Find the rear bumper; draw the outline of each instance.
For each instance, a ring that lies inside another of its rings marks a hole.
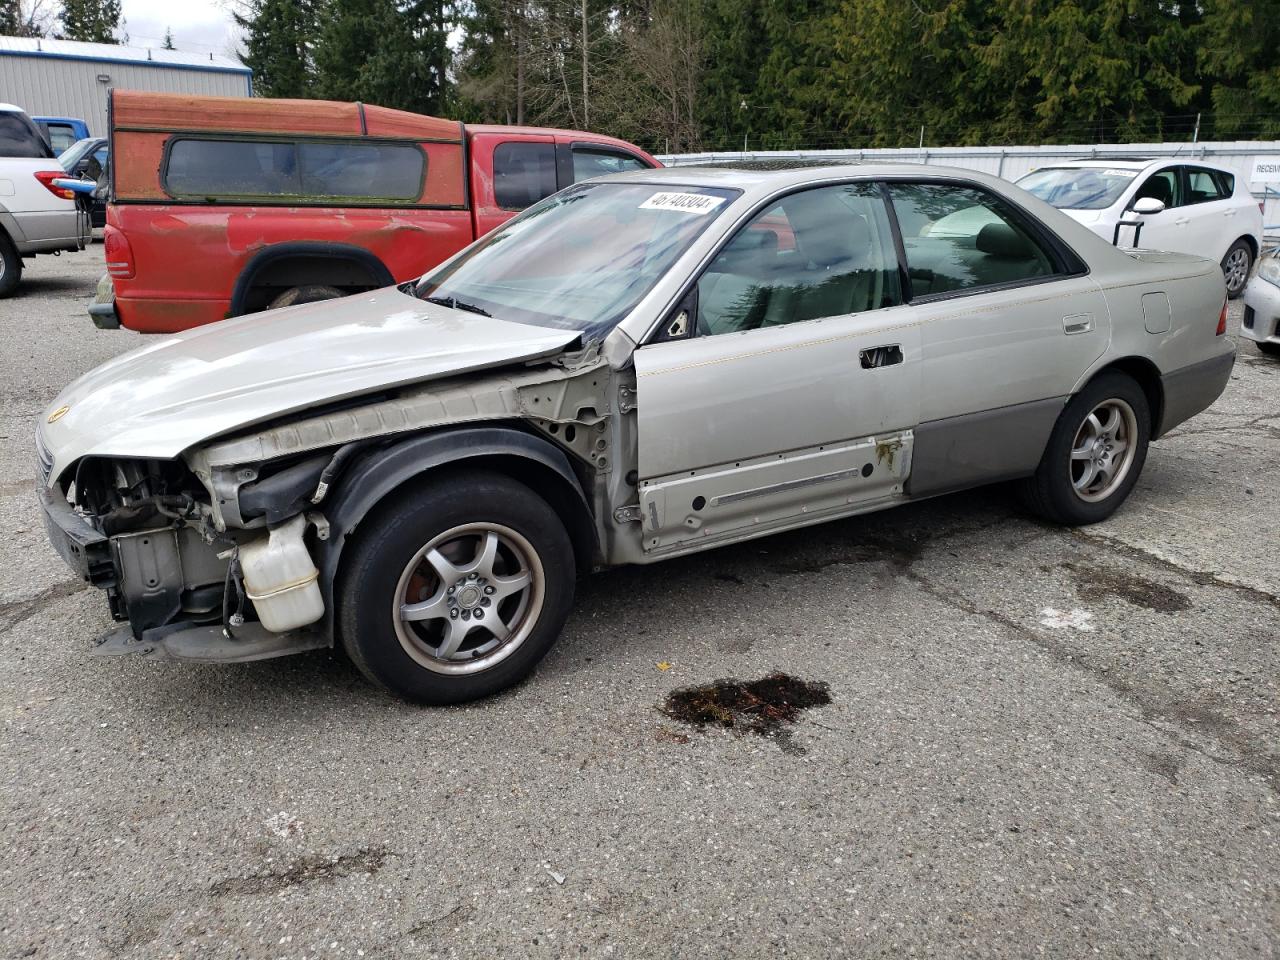
[[[1256,276],[1247,285],[1244,292],[1245,316],[1240,332],[1242,337],[1258,342],[1268,342],[1280,344],[1280,287]]]
[[[1162,376],[1164,407],[1160,425],[1153,436],[1158,438],[1188,419],[1209,407],[1222,393],[1229,381],[1235,360],[1234,342],[1221,337],[1223,350],[1217,355],[1171,372]]]

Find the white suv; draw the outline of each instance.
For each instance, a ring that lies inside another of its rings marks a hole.
[[[74,192],[55,186],[53,180],[68,176],[37,127],[22,109],[14,105],[0,103],[0,297],[7,297],[15,291],[21,278],[23,259],[39,254],[83,249],[90,235],[89,215],[86,205],[78,203]]]
[[[1188,253],[1218,260],[1222,265],[1229,296],[1238,297],[1244,289],[1262,241],[1262,209],[1243,181],[1228,170],[1201,163],[1184,162],[1174,158],[1155,160],[1130,158],[1066,162],[1037,170],[1017,181],[1019,186],[1074,218],[1107,240],[1122,246],[1140,246],[1146,249]]]

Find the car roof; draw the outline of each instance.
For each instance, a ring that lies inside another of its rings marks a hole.
[[[1099,168],[1132,170],[1136,172],[1150,168],[1174,165],[1189,165],[1227,173],[1231,172],[1221,166],[1191,157],[1168,156],[1159,158],[1103,157],[1046,163],[1034,170],[1057,169],[1082,169]]]
[[[733,188],[741,190],[750,197],[759,197],[792,187],[849,179],[926,179],[960,180],[981,184],[1003,194],[1013,187],[1011,182],[974,170],[905,162],[850,162],[810,161],[799,163],[790,161],[738,163],[727,161],[681,165],[604,176],[593,181],[671,184],[672,186]]]

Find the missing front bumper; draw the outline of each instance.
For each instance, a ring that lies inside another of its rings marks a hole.
[[[282,634],[272,633],[256,623],[247,623],[235,629],[233,636],[228,637],[221,626],[179,623],[143,631],[141,638],[135,637],[132,629],[127,626],[111,631],[98,639],[90,652],[96,656],[137,656],[150,659],[213,663],[236,663],[268,659],[331,646],[322,634],[308,631],[298,631]]]

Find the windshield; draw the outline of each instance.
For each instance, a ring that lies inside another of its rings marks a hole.
[[[1115,203],[1140,171],[1122,168],[1080,167],[1076,168],[1047,168],[1036,171],[1017,181],[1018,185],[1040,199],[1060,209],[1105,209]]]
[[[506,320],[584,332],[584,340],[599,339],[629,312],[740,191],[669,184],[609,182],[578,184],[542,201],[487,236],[445,267],[420,279],[414,292],[423,299]]]
[[[64,150],[57,158],[64,170],[71,171],[97,141],[92,138],[86,138],[75,142]]]

